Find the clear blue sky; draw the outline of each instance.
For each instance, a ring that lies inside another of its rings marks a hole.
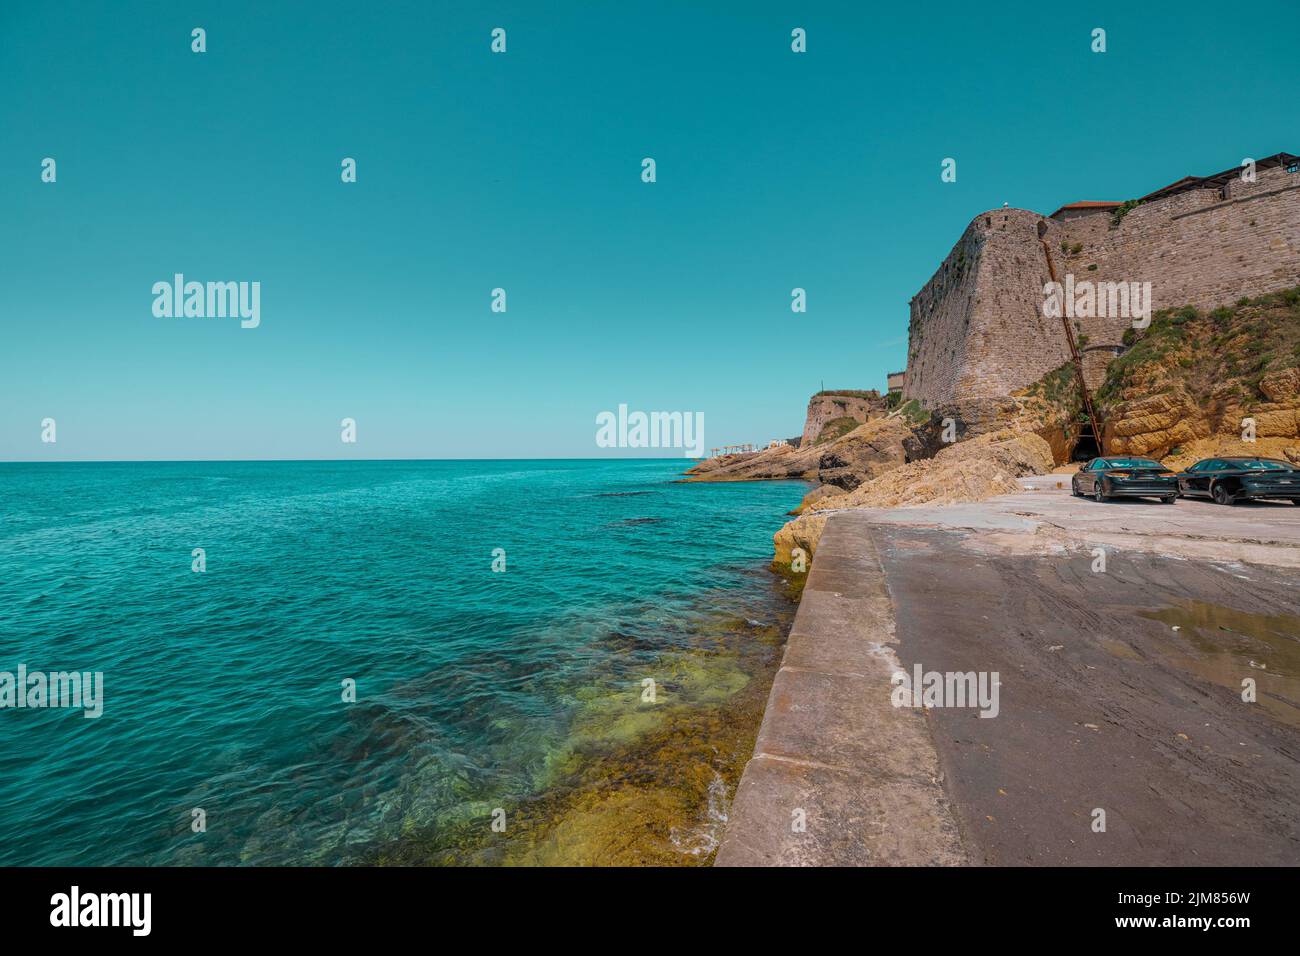
[[[1290,2],[1237,12],[1218,3],[742,3],[714,13],[699,3],[158,3],[0,4],[0,460],[299,457],[583,457],[610,453],[595,447],[595,414],[618,407],[704,412],[706,446],[798,434],[807,397],[819,387],[883,388],[886,372],[903,366],[909,302],[976,213],[1005,203],[1049,212],[1068,200],[1133,198],[1187,174],[1208,174],[1279,150],[1300,151],[1300,108],[1293,88],[1300,7]],[[245,331],[232,319],[155,319],[150,288],[178,271],[192,279],[261,281],[261,327]],[[358,420],[358,445],[339,443],[341,418]],[[790,313],[790,289],[807,288],[809,313]],[[42,418],[58,420],[58,445],[39,443]],[[340,183],[342,157],[357,158],[358,183]],[[489,292],[505,287],[510,311],[490,313]],[[489,31],[508,30],[508,53],[491,54]],[[1090,52],[1090,30],[1108,30],[1108,53]],[[657,159],[658,183],[640,182],[642,157]],[[790,52],[790,30],[807,29],[808,53]],[[190,30],[205,27],[209,52],[191,53]],[[958,182],[940,183],[942,158],[958,160]],[[57,184],[39,181],[43,157],[57,159]]]

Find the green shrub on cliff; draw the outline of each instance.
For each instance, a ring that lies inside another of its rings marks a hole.
[[[1073,419],[1082,408],[1082,401],[1077,374],[1073,361],[1067,361],[1044,375],[1041,379],[1030,386],[1027,392],[1030,396],[1038,398],[1053,406],[1061,420],[1066,421]]]
[[[930,418],[929,412],[925,410],[921,403],[915,399],[910,399],[900,406],[900,412],[911,425],[919,425],[928,422]]]
[[[1123,203],[1112,212],[1112,227],[1118,227],[1127,214],[1135,208],[1144,202],[1141,200],[1128,200]]]
[[[814,441],[813,445],[819,445],[836,440],[859,426],[863,423],[852,417],[842,416],[827,421]]]
[[[1256,297],[1239,299],[1234,306],[1221,306],[1204,315],[1193,306],[1157,311],[1147,329],[1126,329],[1122,341],[1130,348],[1108,366],[1106,381],[1096,394],[1103,407],[1134,396],[1125,396],[1126,387],[1136,380],[1138,372],[1151,364],[1163,365],[1163,375],[1182,383],[1189,393],[1207,401],[1223,383],[1231,383],[1245,400],[1252,403],[1265,399],[1259,385],[1269,372],[1300,365],[1300,287]]]

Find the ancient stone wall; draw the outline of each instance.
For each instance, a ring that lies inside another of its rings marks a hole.
[[[905,395],[931,406],[956,399],[1003,396],[1032,383],[1070,357],[1061,319],[1043,316],[1044,285],[1050,280],[1043,242],[1053,258],[1059,281],[1072,274],[1075,283],[1150,283],[1154,310],[1188,304],[1209,308],[1300,283],[1300,175],[1277,167],[1259,171],[1256,183],[1230,182],[1226,188],[1196,189],[1132,208],[1117,226],[1108,212],[1057,222],[1028,210],[996,209],[976,217],[935,274],[912,300]],[[1112,316],[1072,319],[1082,347],[1088,381],[1101,381],[1108,361],[1122,349],[1122,337],[1132,318]]]
[[[1061,363],[1061,351],[1068,350],[1061,321],[1042,315],[1042,288],[1050,279],[1038,231],[1043,217],[1033,211],[1003,208],[977,216],[932,279],[912,301],[905,396],[933,405],[960,398],[1005,395]]]

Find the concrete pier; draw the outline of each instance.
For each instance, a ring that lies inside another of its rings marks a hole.
[[[922,712],[890,705],[890,675],[899,668],[894,651],[894,617],[878,554],[869,535],[858,534],[853,521],[833,520],[827,524],[792,627],[781,668],[776,675],[754,753],[742,776],[715,865],[892,865],[959,864],[966,861],[940,781],[939,763]]]
[[[1300,560],[1300,508],[1269,503],[1229,508],[1199,501],[1098,503],[1071,498],[1067,489],[1044,489],[959,506],[836,512],[827,520],[750,761],[739,783],[716,865],[1300,865],[1300,606],[1294,583]],[[999,709],[987,720],[970,706],[893,707],[891,675],[918,667],[933,673],[1000,675]]]

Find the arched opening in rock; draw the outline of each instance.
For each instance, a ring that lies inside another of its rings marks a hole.
[[[1082,462],[1098,456],[1100,452],[1091,423],[1082,423],[1079,428],[1079,432],[1070,454],[1070,462]]]

